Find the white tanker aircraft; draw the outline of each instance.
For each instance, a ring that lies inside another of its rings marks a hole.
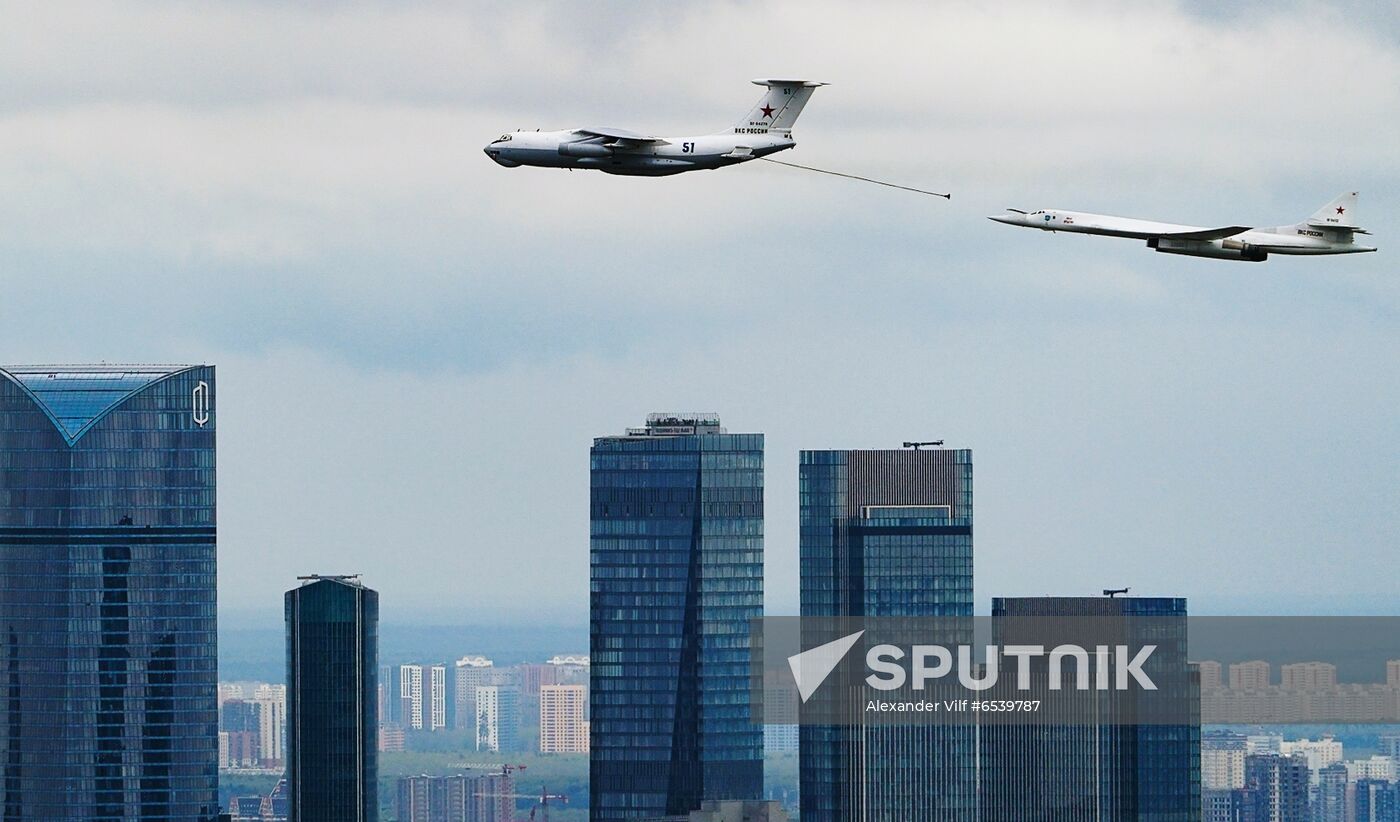
[[[768,88],[766,94],[744,119],[731,128],[713,135],[682,137],[656,137],[616,128],[599,127],[557,131],[517,131],[500,136],[485,147],[485,154],[504,167],[531,166],[577,169],[594,169],[617,175],[661,176],[702,169],[713,169],[745,162],[794,147],[791,128],[814,90],[825,83],[802,80],[760,79],[752,82]]]
[[[1304,221],[1293,225],[1265,228],[1231,226],[1215,228],[1168,224],[1114,216],[1055,210],[1024,211],[1008,208],[1008,214],[988,217],[993,221],[1055,232],[1059,231],[1139,239],[1158,252],[1244,261],[1265,261],[1269,254],[1300,255],[1327,255],[1374,252],[1377,248],[1355,244],[1354,235],[1370,233],[1358,227],[1355,211],[1357,192],[1350,192],[1339,196]]]

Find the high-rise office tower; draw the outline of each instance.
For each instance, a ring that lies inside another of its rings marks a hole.
[[[207,366],[103,366],[20,367],[0,369],[0,769],[0,818],[20,820],[203,820],[217,813],[216,533],[214,368]]]
[[[307,577],[301,586],[285,593],[287,644],[287,771],[291,822],[373,822],[378,819],[376,706],[378,593],[363,586],[356,577]]]
[[[520,707],[518,689],[504,686],[479,686],[476,691],[475,703],[477,716],[476,729],[476,750],[481,751],[506,752],[519,750]]]
[[[981,822],[1185,822],[1198,819],[1201,809],[1200,770],[1199,683],[1186,659],[1187,609],[1185,598],[1119,597],[993,598],[992,642],[999,647],[1073,645],[1087,649],[1122,646],[1131,649],[1155,646],[1142,668],[1156,690],[1077,689],[1067,682],[1069,665],[1061,669],[1061,682],[1051,683],[1046,656],[1032,659],[1029,691],[1018,691],[1012,678],[1002,677],[990,697],[1041,700],[1042,704],[1034,724],[984,724],[979,731]],[[1099,670],[1091,655],[1085,672],[1097,678]]]
[[[588,753],[589,727],[585,717],[587,701],[587,688],[582,685],[543,685],[539,693],[539,752],[544,753]]]
[[[689,813],[707,799],[758,799],[762,792],[762,727],[752,722],[749,704],[750,620],[763,616],[763,435],[727,433],[714,414],[651,414],[645,426],[595,440],[591,452],[591,668],[590,819],[598,822]]]
[[[940,617],[948,632],[938,639],[954,643],[969,641],[971,632],[973,549],[972,458],[969,450],[803,450],[799,464],[801,609],[802,617]],[[802,822],[842,822],[869,819],[967,820],[977,813],[975,729],[969,726],[830,726],[805,724],[799,728],[801,809]]]

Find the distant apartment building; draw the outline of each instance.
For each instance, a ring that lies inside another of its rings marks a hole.
[[[1386,682],[1389,687],[1396,688],[1400,688],[1400,660],[1389,660],[1386,664]]]
[[[1257,754],[1246,757],[1246,789],[1254,793],[1256,813],[1254,822],[1309,822],[1309,773],[1306,761],[1302,758],[1267,754]]]
[[[240,698],[228,698],[223,704],[220,719],[220,768],[254,768],[262,765],[260,711],[258,703]]]
[[[1351,822],[1348,815],[1347,799],[1348,787],[1348,770],[1341,762],[1322,767],[1317,774],[1318,779],[1313,806],[1312,822]]]
[[[1260,660],[1245,662],[1230,664],[1228,668],[1229,687],[1233,690],[1254,691],[1269,688],[1271,673],[1270,663]]]
[[[1292,741],[1285,740],[1280,745],[1281,755],[1301,758],[1308,767],[1311,784],[1316,785],[1320,771],[1328,766],[1342,761],[1344,755],[1342,742],[1329,737],[1318,740],[1303,739]]]
[[[1256,734],[1247,736],[1247,754],[1259,754],[1268,753],[1279,754],[1283,740],[1282,736],[1274,734]]]
[[[264,767],[280,767],[284,761],[284,749],[286,726],[286,708],[287,690],[285,685],[270,685],[264,684],[256,687],[252,700],[258,711],[259,755]]]
[[[476,751],[506,752],[518,751],[520,747],[519,736],[520,717],[519,710],[519,693],[516,689],[503,686],[481,686],[476,689]]]
[[[290,813],[289,791],[286,779],[280,779],[271,793],[265,796],[244,796],[231,798],[228,806],[229,822],[288,822]]]
[[[528,663],[518,666],[522,696],[526,700],[538,699],[540,688],[550,685],[562,685],[587,684],[590,670],[588,655],[577,655],[556,655],[544,663]]]
[[[1222,791],[1245,788],[1245,761],[1248,751],[1248,738],[1241,734],[1229,732],[1216,732],[1203,735],[1201,742],[1201,785],[1203,790]]]
[[[1200,686],[1202,690],[1215,690],[1223,687],[1223,671],[1221,662],[1210,660],[1206,660],[1193,663],[1199,673]]]
[[[1334,664],[1319,662],[1301,662],[1281,665],[1281,685],[1284,690],[1313,691],[1335,688],[1337,684],[1337,670]]]
[[[413,776],[400,778],[397,782],[395,808],[397,822],[514,822],[514,810],[516,799],[513,779],[509,774],[459,775],[444,776]]]
[[[1202,790],[1202,805],[1201,822],[1259,822],[1259,804],[1258,795],[1254,790],[1238,789]]]
[[[402,752],[406,750],[406,733],[402,726],[395,724],[385,724],[381,723],[378,728],[378,736],[377,749],[381,752]]]
[[[482,789],[483,778],[478,776],[459,775],[443,776],[422,776],[401,777],[397,782],[396,799],[396,822],[478,822],[475,813],[478,792]]]
[[[582,685],[543,685],[539,692],[539,751],[546,754],[569,753],[587,753],[589,749],[589,724],[586,718],[586,710],[588,698],[587,688]]]
[[[1367,759],[1345,760],[1342,764],[1347,768],[1349,780],[1355,782],[1365,779],[1388,781],[1396,781],[1400,776],[1400,762],[1391,756],[1379,755],[1374,755]]]
[[[1353,802],[1355,822],[1400,822],[1400,783],[1367,778],[1355,781]]]
[[[469,655],[457,660],[453,666],[454,728],[475,728],[476,709],[475,696],[477,687],[501,684],[500,675],[492,660],[480,655]]]

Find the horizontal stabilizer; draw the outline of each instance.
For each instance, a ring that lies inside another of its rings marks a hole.
[[[1219,228],[1194,231],[1170,233],[1163,233],[1152,235],[1157,237],[1181,240],[1194,240],[1207,241],[1227,238],[1250,230],[1252,227],[1240,226],[1232,226]]]

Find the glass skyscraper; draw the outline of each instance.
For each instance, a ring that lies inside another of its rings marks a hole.
[[[0,369],[0,707],[0,820],[207,820],[217,814],[217,716],[215,435],[214,368],[206,366],[23,366]]]
[[[1066,642],[1090,649],[1100,645],[1157,646],[1143,669],[1159,688],[1146,696],[1120,691],[1077,690],[1069,687],[1028,693],[993,692],[992,696],[1045,700],[1035,724],[989,724],[981,727],[982,822],[1196,822],[1201,818],[1199,686],[1186,661],[1187,615],[1185,598],[1119,597],[993,598],[992,634],[994,644],[1054,647]],[[1157,715],[1182,716],[1186,723],[1135,721],[1170,703]],[[1043,656],[1032,663],[1032,681],[1049,684]]]
[[[373,822],[378,819],[377,716],[377,677],[378,593],[363,586],[356,577],[312,577],[285,595],[287,646],[287,765],[290,822]]]
[[[948,630],[943,643],[965,643],[971,638],[973,552],[972,517],[972,458],[969,450],[908,450],[801,451],[799,464],[801,612],[803,617],[939,617]],[[977,814],[975,729],[968,726],[864,726],[858,717],[848,725],[804,725],[799,729],[801,809],[802,822],[844,822],[848,820],[968,820]]]
[[[758,799],[762,792],[762,725],[752,723],[749,700],[750,620],[763,616],[763,435],[727,433],[714,414],[652,414],[644,427],[595,440],[591,453],[591,694],[590,819],[596,822],[686,814],[710,799]]]

